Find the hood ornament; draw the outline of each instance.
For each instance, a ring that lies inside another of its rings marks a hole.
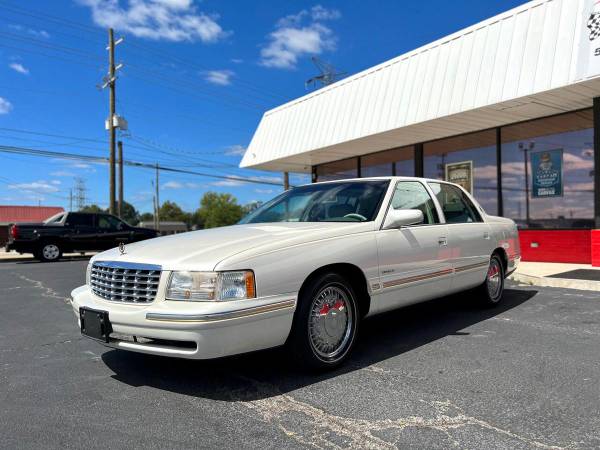
[[[120,254],[123,255],[125,254],[125,244],[121,241],[120,243],[119,241],[119,246],[118,246]]]

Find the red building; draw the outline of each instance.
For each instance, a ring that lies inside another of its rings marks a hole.
[[[0,205],[0,246],[4,246],[8,238],[8,228],[10,224],[20,222],[41,222],[56,214],[64,211],[63,207],[39,206],[22,206]]]

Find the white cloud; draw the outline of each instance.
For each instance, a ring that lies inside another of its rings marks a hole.
[[[247,149],[243,146],[238,144],[239,145],[233,145],[227,148],[225,152],[225,155],[229,156],[233,156],[244,155]]]
[[[264,194],[273,194],[275,191],[272,189],[255,189],[256,194],[257,193]]]
[[[243,59],[239,58],[232,58],[230,61],[235,64],[240,64],[244,62]]]
[[[59,191],[59,189],[54,183],[43,180],[33,182],[29,183],[20,183],[12,184],[8,185],[8,189],[14,190],[18,190],[26,192],[43,193],[54,193]]]
[[[25,27],[21,25],[16,24],[12,24],[8,26],[10,28],[17,31],[25,32],[33,36],[48,39],[50,38],[50,34],[47,31],[43,30],[38,30],[30,28]]]
[[[12,69],[17,72],[22,74],[27,75],[30,73],[28,69],[21,64],[16,62],[14,63],[10,63],[9,66]]]
[[[212,70],[203,72],[205,80],[210,83],[223,86],[230,85],[234,72],[230,70]]]
[[[59,180],[52,180],[49,182],[53,185],[60,185],[62,182]]]
[[[60,170],[60,171],[51,172],[50,175],[57,177],[74,177],[75,175],[74,173],[67,171]]]
[[[184,188],[184,185],[182,183],[174,181],[170,181],[168,182],[163,184],[162,187],[164,189],[180,189]]]
[[[338,10],[328,10],[317,4],[310,11],[303,10],[296,14],[287,16],[279,20],[276,25],[276,30],[269,35],[269,44],[262,48],[260,63],[267,67],[290,69],[294,69],[300,56],[307,55],[315,55],[335,50],[337,40],[331,29],[324,25],[322,21],[338,19],[341,15]]]
[[[97,25],[103,27],[112,27],[120,31],[128,32],[137,37],[155,40],[180,41],[201,41],[205,43],[215,42],[228,35],[217,22],[218,17],[214,15],[207,15],[197,10],[192,0],[76,0],[81,4],[91,8],[93,21]]]
[[[311,17],[316,21],[332,20],[336,20],[340,18],[341,14],[339,10],[333,9],[327,9],[320,5],[316,5],[311,8]]]
[[[0,114],[8,114],[13,108],[13,106],[9,101],[2,97],[0,97]]]

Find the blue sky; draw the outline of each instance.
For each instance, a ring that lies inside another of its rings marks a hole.
[[[325,2],[258,0],[253,1],[179,0],[13,0],[1,3],[0,22],[0,145],[23,147],[106,157],[108,150],[104,125],[108,107],[108,92],[96,89],[107,69],[106,28],[112,25],[125,40],[117,48],[117,61],[124,64],[117,83],[117,112],[129,121],[129,136],[123,136],[125,159],[214,174],[250,177],[260,181],[280,182],[282,174],[238,169],[241,153],[249,143],[264,111],[306,93],[304,81],[317,73],[309,58],[314,54],[350,75],[521,4],[523,0],[383,1],[368,2],[356,0]],[[69,206],[69,192],[78,176],[85,180],[88,202],[108,206],[108,166],[100,164],[0,153],[0,204],[34,204]],[[189,211],[197,208],[201,195],[208,190],[233,193],[241,203],[271,198],[282,189],[276,186],[241,183],[190,175],[161,173],[161,201],[173,200]],[[125,171],[125,199],[142,211],[152,210],[152,170],[127,167]],[[306,176],[292,176],[292,184],[308,181]]]

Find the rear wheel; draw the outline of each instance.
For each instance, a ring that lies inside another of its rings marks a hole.
[[[313,369],[331,369],[340,365],[348,356],[355,342],[360,318],[358,311],[356,296],[350,284],[342,277],[335,273],[327,273],[312,281],[303,291],[300,298],[289,342],[290,349],[296,361],[301,361],[303,365]]]
[[[505,278],[504,273],[504,267],[501,259],[498,254],[493,254],[490,259],[488,269],[484,283],[480,286],[478,290],[482,301],[485,306],[494,306],[500,303],[503,295]]]
[[[38,251],[37,251],[36,257],[43,262],[52,262],[56,261],[60,259],[62,255],[62,251],[57,243],[48,242],[50,243],[43,243]]]

